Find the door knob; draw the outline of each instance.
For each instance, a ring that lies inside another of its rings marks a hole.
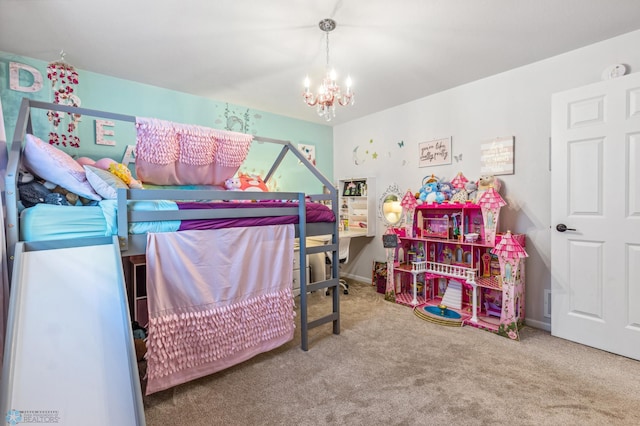
[[[568,228],[566,225],[561,223],[556,226],[556,230],[559,232],[572,231],[576,231],[576,229],[572,228]]]

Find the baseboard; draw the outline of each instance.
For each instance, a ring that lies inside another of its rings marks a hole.
[[[340,273],[341,277],[342,277],[360,282],[366,283],[370,283],[371,285],[372,280],[371,276],[365,277],[359,276],[359,275],[344,273]]]
[[[549,323],[544,322],[527,318],[525,318],[525,324],[534,328],[540,329],[549,332],[551,332],[551,324]]]

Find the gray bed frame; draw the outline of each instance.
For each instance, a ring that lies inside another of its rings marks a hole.
[[[305,201],[330,202],[334,215],[338,218],[337,190],[333,184],[295,148],[291,142],[256,136],[255,141],[282,145],[281,150],[264,180],[268,183],[287,154],[293,154],[329,192],[321,194],[307,194],[300,192],[271,192],[267,193],[211,190],[118,190],[118,233],[119,249],[122,257],[144,254],[146,249],[146,235],[129,235],[127,231],[131,222],[220,218],[265,217],[288,215],[297,215],[299,220],[295,227],[296,235],[299,239],[301,348],[305,351],[309,349],[308,330],[332,322],[334,335],[340,333],[339,279],[338,268],[331,268],[332,272],[328,279],[307,285],[307,255],[329,252],[333,266],[338,264],[338,221],[331,223],[307,223]],[[133,116],[30,100],[25,98],[21,104],[8,159],[5,181],[5,198],[7,251],[10,282],[20,277],[11,277],[16,244],[19,240],[18,186],[17,182],[23,144],[27,133],[33,133],[31,111],[36,109],[60,111],[105,119],[136,123]],[[273,200],[271,199],[298,201],[287,208],[188,210],[143,212],[128,211],[126,207],[129,200],[180,200],[184,201],[211,200]],[[332,311],[326,315],[312,320],[308,318],[307,293],[332,288]],[[321,246],[307,246],[306,237],[330,234],[329,243]],[[60,240],[51,244],[60,245]]]

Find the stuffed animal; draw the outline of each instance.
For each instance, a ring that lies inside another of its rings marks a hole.
[[[47,204],[68,206],[70,205],[75,206],[80,200],[83,206],[92,203],[93,201],[72,193],[57,185],[50,189],[47,187],[48,183],[42,183],[34,179],[26,183],[20,183],[18,186],[20,200],[24,207],[31,207],[42,203]]]
[[[27,183],[18,183],[18,190],[19,198],[25,208],[36,206],[34,205],[46,202],[46,197],[50,195],[52,192],[41,183],[33,179],[33,175]]]
[[[469,199],[468,194],[468,192],[466,188],[461,188],[456,190],[455,194],[451,197],[451,201],[455,203],[464,203]]]
[[[119,178],[132,189],[143,189],[142,183],[133,177],[131,172],[128,167],[121,163],[113,162],[108,165],[108,171]],[[100,162],[96,162],[97,165]]]
[[[260,176],[253,174],[248,174],[240,173],[239,176],[241,182],[241,186],[242,190],[252,192],[268,192],[268,188]]]
[[[119,178],[131,188],[134,189],[144,189],[142,184],[139,180],[135,179],[127,166],[110,158],[102,158],[96,161],[87,157],[81,157],[76,160],[81,166],[87,165],[95,167],[99,169],[105,170],[110,172]]]
[[[477,193],[478,186],[476,182],[466,182],[465,185],[464,190],[467,194],[467,200],[469,200],[473,202],[475,202]]]
[[[65,198],[69,204],[70,205],[75,206],[79,200],[80,197],[76,194],[72,193],[58,185],[57,186],[53,188],[52,192],[55,193],[59,194],[65,197]]]
[[[232,177],[234,178],[229,178],[225,180],[225,187],[227,190],[234,191],[242,191],[240,179],[236,177]]]
[[[449,182],[439,182],[438,189],[443,194],[445,198],[443,199],[448,200],[450,200],[453,194],[453,189],[454,191],[453,185]]]
[[[484,175],[479,178],[478,182],[477,193],[474,202],[477,203],[479,202],[480,198],[489,188],[493,187],[495,191],[499,192],[501,187],[501,181],[496,177],[492,175]]]
[[[256,175],[250,174],[239,173],[237,177],[230,178],[225,180],[225,189],[235,191],[260,192],[268,192],[268,188],[260,176]]]
[[[74,206],[78,204],[78,200],[83,205],[87,205],[91,204],[93,200],[88,199],[77,194],[73,193],[62,187],[57,185],[50,191],[55,194],[59,194],[66,199],[69,205]],[[52,202],[48,204],[59,204]],[[51,200],[55,200],[53,197]]]
[[[431,181],[426,183],[421,187],[420,192],[419,200],[422,202],[431,202],[442,203],[445,199],[444,195],[438,188],[438,182],[434,181]]]

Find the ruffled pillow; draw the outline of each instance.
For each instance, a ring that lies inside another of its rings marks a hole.
[[[85,171],[81,165],[74,160],[71,156],[31,134],[27,134],[23,154],[23,165],[32,173],[47,181],[54,183],[71,192],[88,199],[99,201],[103,198],[95,192],[93,188],[87,180]]]

